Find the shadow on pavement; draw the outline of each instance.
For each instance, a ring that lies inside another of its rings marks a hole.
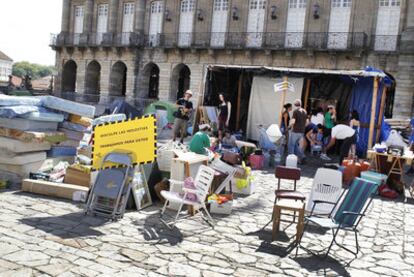
[[[66,214],[61,216],[45,217],[33,217],[20,219],[21,223],[34,227],[34,228],[59,237],[65,239],[70,238],[74,238],[94,236],[99,236],[103,235],[103,233],[92,228],[101,226],[105,224],[108,220],[102,218],[98,218],[87,216],[85,216],[83,212],[78,212],[76,213]]]
[[[302,256],[292,257],[293,260],[297,262],[300,266],[300,268],[303,268],[310,272],[314,272],[318,275],[329,276],[334,275],[331,273],[336,272],[335,276],[350,276],[344,265],[343,265],[332,257],[328,257],[328,258],[324,260],[318,257],[311,255],[313,256]],[[323,273],[320,272],[323,271]]]
[[[160,221],[160,215],[158,212],[147,217],[143,225],[141,221],[134,221],[133,224],[138,226],[138,230],[142,232],[145,240],[148,241],[153,242],[153,244],[168,244],[174,246],[182,242],[184,238],[184,236],[181,232],[177,227],[170,229],[166,226]]]

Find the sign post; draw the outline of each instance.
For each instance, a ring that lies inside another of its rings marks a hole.
[[[294,88],[293,84],[288,82],[288,78],[289,77],[285,76],[283,77],[283,81],[274,85],[274,87],[275,93],[279,93],[282,92],[282,97],[280,103],[280,110],[279,121],[278,123],[280,128],[283,119],[282,117],[283,113],[283,109],[286,99],[287,90],[288,91],[294,92]]]

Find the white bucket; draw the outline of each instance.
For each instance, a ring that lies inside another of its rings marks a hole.
[[[295,167],[295,168],[297,167],[298,159],[296,155],[292,154],[291,154],[287,156],[286,161],[286,167]]]

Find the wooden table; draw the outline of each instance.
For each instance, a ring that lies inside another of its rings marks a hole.
[[[382,173],[382,172],[379,159],[381,157],[387,157],[387,162],[391,162],[391,167],[389,171],[383,173],[385,174],[389,177],[394,174],[400,176],[401,178],[404,174],[403,167],[404,164],[411,165],[413,161],[414,157],[412,156],[399,156],[386,153],[379,153],[373,150],[368,150],[367,154],[367,158],[369,159],[375,170],[376,171]]]
[[[278,201],[274,206],[273,215],[273,221],[272,240],[276,240],[275,239],[280,228],[280,222],[282,221],[291,223],[297,223],[296,229],[297,228],[295,241],[298,243],[303,232],[304,228],[304,223],[305,203],[301,201],[297,201],[288,199],[283,199]],[[281,219],[282,212],[283,210],[287,211],[291,211],[294,213],[293,218],[293,220],[285,220]],[[296,217],[296,213],[300,214]],[[297,217],[297,222],[295,220]]]

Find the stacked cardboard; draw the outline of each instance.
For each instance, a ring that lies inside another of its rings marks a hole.
[[[81,117],[86,116],[93,117],[95,111],[94,107],[65,100],[51,96],[41,97],[21,97],[0,95],[0,180],[8,180],[14,182],[28,177],[31,172],[37,172],[44,166],[45,162],[50,164],[49,158],[53,159],[52,164],[57,164],[61,160],[73,160],[79,145],[79,141],[83,138],[83,134],[88,131],[89,126],[85,126],[85,122],[92,122],[86,118]],[[71,121],[71,117],[81,121],[84,125]]]

